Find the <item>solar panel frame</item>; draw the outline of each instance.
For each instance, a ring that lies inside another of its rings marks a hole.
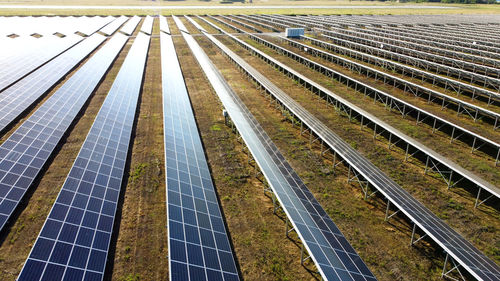
[[[134,120],[149,48],[150,37],[141,33],[136,38],[112,86],[101,107],[73,165],[30,254],[17,280],[43,280],[56,274],[58,269],[63,272],[59,279],[70,280],[103,280],[116,211],[131,139]],[[53,250],[47,255],[40,255],[38,249]],[[64,245],[59,252],[58,245]],[[125,44],[126,38],[121,42]]]
[[[167,208],[169,248],[169,280],[188,280],[190,275],[192,280],[196,280],[196,274],[202,272],[208,278],[216,278],[213,280],[239,280],[236,264],[219,206],[215,189],[210,175],[210,171],[207,163],[185,83],[170,34],[160,33],[161,47],[164,135],[167,199]],[[180,212],[187,214],[196,214],[197,219],[193,221],[174,215]],[[184,174],[188,174],[187,180],[182,179]],[[202,255],[202,259],[197,258],[197,254]],[[189,167],[188,172],[182,170]],[[180,253],[187,253],[187,257]],[[204,217],[207,221],[199,219]]]
[[[27,119],[19,126],[7,140],[0,145],[0,232],[4,229],[8,220],[32,183],[48,160],[61,139],[96,87],[105,73],[113,62],[124,43],[126,36],[120,35],[114,37],[92,57]]]

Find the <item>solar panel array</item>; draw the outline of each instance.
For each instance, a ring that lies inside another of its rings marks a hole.
[[[82,40],[83,38],[76,35],[63,38],[58,38],[54,36],[53,38],[47,41],[42,41],[47,44],[38,45],[34,48],[30,49],[27,53],[23,53],[13,59],[4,60],[0,65],[0,91],[1,91],[31,72]]]
[[[141,20],[141,18],[137,16],[133,16],[133,17],[129,19],[127,23],[122,27],[120,31],[127,35],[132,35],[132,34]]]
[[[165,154],[169,248],[170,280],[239,280],[238,274],[218,202],[201,141],[180,66],[176,54],[171,36],[161,32],[161,50]]]
[[[140,31],[141,31],[149,35],[151,35],[153,26],[154,18],[148,15],[149,16],[146,16],[141,27]]]
[[[479,280],[500,280],[500,267],[445,223],[380,170],[368,160],[360,154],[333,132],[314,116],[306,111],[296,102],[267,80],[267,78],[256,71],[243,60],[235,55],[228,55],[237,63],[260,85],[270,93],[309,129],[324,142],[326,146],[330,148],[348,164],[350,173],[354,173],[359,180],[366,181],[377,190],[403,213],[417,226],[421,229],[440,246],[456,261],[472,275]],[[224,33],[253,53],[263,57],[268,62],[273,61],[272,65],[277,66],[289,75],[296,76],[301,75],[252,46],[229,34]],[[229,49],[221,44],[217,45],[228,54],[232,53]],[[313,82],[307,82],[308,78],[302,77],[300,81],[312,86]]]
[[[111,35],[119,28],[128,20],[128,17],[124,16],[120,16],[112,21],[111,23],[107,25],[99,31],[106,35]]]
[[[286,160],[260,125],[236,94],[230,87],[221,74],[189,33],[183,35],[185,39],[212,86],[215,90],[226,110],[263,174],[289,220],[324,280],[376,280],[370,271],[303,182]],[[225,53],[234,58],[238,58],[236,54],[226,48],[214,37],[205,32],[204,34],[213,42],[224,49]]]
[[[443,175],[445,181],[451,180],[447,172],[450,171],[455,175],[454,181],[459,177],[467,180],[463,182],[471,183],[487,191],[496,197],[500,198],[500,189],[471,172],[468,171],[452,161],[414,139],[404,134],[380,119],[357,106],[351,103],[304,76],[291,68],[267,55],[261,55],[264,59],[270,61],[273,66],[276,65],[285,70],[295,79],[306,83],[310,89],[319,94],[324,94],[332,97],[332,102],[341,110],[346,111],[347,115],[351,117],[363,120],[363,125],[367,126],[370,122],[375,124],[374,129],[378,134],[382,129],[389,133],[387,136],[388,140],[393,143],[400,142],[406,144],[407,153],[416,154],[417,151],[426,156],[431,163],[438,163],[439,171],[447,173]],[[317,70],[320,70],[327,67],[316,63],[286,49],[254,35],[248,34],[249,37],[290,57],[298,60],[308,65]],[[343,77],[343,75],[333,70],[328,69],[328,73],[322,73],[329,77],[334,78],[340,76],[345,79],[351,79]],[[363,83],[352,78],[351,82],[357,83],[356,89],[361,90]],[[496,148],[500,150],[500,144],[496,144]],[[257,50],[251,49],[252,53]],[[285,38],[280,38],[283,40],[289,40]],[[245,47],[249,48],[248,43]],[[242,41],[237,42],[242,44]],[[260,51],[259,54],[264,54]]]
[[[70,49],[33,72],[5,90],[0,95],[0,133],[10,124],[15,120],[27,109],[46,92],[65,76],[72,69],[81,61],[85,58],[105,40],[105,37],[97,34],[94,34],[76,45]]]
[[[27,280],[99,280],[103,279],[111,235],[126,163],[139,94],[142,86],[142,82],[150,40],[149,36],[140,33],[136,38],[97,116],[58,196],[24,267],[19,276],[18,281]],[[121,45],[127,40],[120,35]]]
[[[477,121],[477,119],[482,117],[491,118],[496,121],[492,122],[495,126],[500,126],[500,114],[482,107],[440,92],[424,86],[374,68],[361,63],[356,62],[339,55],[316,48],[307,45],[295,40],[285,39],[287,43],[293,46],[298,47],[307,52],[345,66],[349,66],[352,69],[358,69],[363,71],[367,76],[374,75],[384,78],[387,84],[392,84],[409,93],[418,96],[422,96],[429,95],[433,97],[431,101],[442,104],[443,100],[447,103],[451,103],[455,105],[452,109],[456,109],[458,113],[467,113],[463,115],[469,116]],[[301,36],[301,39],[306,40],[314,45],[321,47],[340,54],[345,54],[352,57],[378,65],[384,65],[389,68],[391,66],[399,66],[400,64],[384,59],[360,52],[344,47],[313,38],[308,36]],[[402,64],[400,69],[404,69]],[[449,104],[447,107],[450,108]]]
[[[65,83],[26,120],[20,126],[7,140],[0,145],[0,231],[4,228],[9,218],[38,174],[77,115],[123,46],[126,40],[126,36],[120,35],[115,37],[93,56]]]

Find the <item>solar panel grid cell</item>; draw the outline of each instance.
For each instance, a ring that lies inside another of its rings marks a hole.
[[[170,35],[161,33],[163,101],[164,117],[165,151],[168,212],[170,275],[170,280],[239,280],[235,263],[212,181],[210,175],[185,84]]]
[[[150,38],[142,33],[136,38],[108,95],[105,100],[71,169],[21,274],[18,280],[35,280],[56,274],[54,265],[62,267],[61,280],[83,280],[102,280],[104,272],[117,204],[137,105]],[[44,249],[44,255],[39,254],[39,248]]]

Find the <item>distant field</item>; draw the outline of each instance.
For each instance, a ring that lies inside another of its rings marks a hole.
[[[496,14],[500,13],[500,5],[473,5],[418,3],[389,3],[361,1],[352,2],[344,1],[292,1],[274,0],[264,1],[254,0],[252,4],[242,4],[238,3],[221,5],[218,1],[197,1],[193,0],[183,1],[148,1],[126,0],[122,1],[114,0],[99,1],[91,0],[69,1],[50,0],[46,1],[0,1],[0,7],[7,4],[10,8],[0,8],[0,15],[149,15],[164,14],[162,15],[201,14],[260,14],[264,13],[285,14]],[[87,6],[85,5],[106,6],[101,9],[93,7],[85,8],[78,8],[70,6]],[[52,8],[29,8],[25,6],[59,6]],[[12,5],[23,5],[18,8],[11,8]],[[116,6],[114,9],[108,6]],[[333,6],[328,8],[324,6]],[[218,6],[222,8],[214,8]]]

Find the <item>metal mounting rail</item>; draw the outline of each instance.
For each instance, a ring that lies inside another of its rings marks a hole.
[[[278,28],[285,29],[291,26],[287,25],[289,24],[284,24],[269,20],[260,18],[258,16],[252,15],[241,15],[241,17],[244,17],[248,19],[253,19],[254,21],[258,21],[263,22],[269,25],[274,26]],[[273,27],[273,31],[280,32],[282,32],[281,31],[274,28]]]
[[[382,28],[377,26],[369,25],[364,26],[369,30],[373,30],[384,33],[405,36],[409,40],[417,42],[425,42],[429,45],[455,51],[493,58],[500,53],[500,47],[489,46],[488,42],[482,42],[472,39],[468,39],[461,37],[458,41],[456,36],[452,36],[448,33],[438,33],[438,36],[431,36],[431,32],[427,29],[423,31],[415,27],[407,26],[403,28],[399,27],[387,27]],[[324,21],[315,17],[305,16],[290,16],[280,15],[278,17],[307,23],[307,25],[320,28],[329,27],[339,27],[343,25]]]
[[[498,280],[500,276],[500,267],[478,250],[469,242],[440,219],[422,204],[365,158],[344,141],[313,115],[307,111],[264,76],[212,36],[206,33],[204,34],[235,63],[239,66],[244,73],[262,89],[271,96],[278,105],[301,123],[301,130],[309,130],[311,137],[318,138],[323,146],[332,151],[336,159],[341,159],[349,169],[348,181],[354,181],[360,183],[365,193],[369,191],[370,186],[377,190],[369,195],[379,192],[388,200],[388,208],[391,203],[414,224],[411,242],[412,246],[424,237],[429,237],[446,252],[446,260],[442,275],[447,276],[452,271],[456,270],[461,277],[460,269],[464,269],[478,280]],[[245,42],[224,31],[223,32],[229,37],[243,46]],[[417,228],[425,233],[415,240]],[[451,270],[446,269],[449,262],[455,265]],[[257,52],[261,52],[248,45],[249,48],[253,48]]]
[[[379,54],[384,56],[384,58],[388,58],[409,64],[427,71],[432,71],[436,73],[454,77],[460,80],[475,84],[484,87],[500,92],[500,80],[495,78],[461,69],[456,67],[460,64],[465,65],[470,64],[466,62],[415,50],[391,44],[386,40],[377,40],[374,36],[370,36],[364,33],[358,34],[354,32],[342,30],[341,32],[329,30],[321,29],[319,31],[330,38],[334,38],[346,40],[360,44],[370,48],[364,48],[370,50],[375,48],[380,51],[377,55]],[[489,67],[478,65],[471,66],[483,70],[488,69],[489,73],[493,73],[497,76],[496,70]],[[448,62],[453,62],[453,67],[442,64]]]
[[[325,38],[338,45],[354,50],[359,51],[356,53],[350,52],[346,52],[346,54],[353,54],[357,57],[361,57],[365,59],[369,59],[367,62],[374,64],[382,64],[386,68],[394,70],[413,78],[419,77],[423,80],[429,81],[433,85],[437,85],[449,90],[456,92],[457,94],[468,93],[475,99],[479,96],[484,97],[487,101],[488,105],[495,101],[500,103],[500,94],[487,89],[435,74],[406,64],[412,64],[413,61],[418,59],[394,53],[377,48],[368,46],[362,44],[325,35],[324,36]],[[361,53],[372,55],[370,57],[358,55]],[[395,60],[401,61],[402,63],[395,62]]]
[[[240,25],[245,27],[246,28],[254,31],[258,33],[264,33],[261,30],[252,25],[248,24],[245,23],[241,21],[227,16],[221,15],[218,16],[221,17],[232,22],[234,22]]]
[[[305,52],[337,64],[359,73],[383,82],[398,88],[415,96],[424,98],[429,102],[434,102],[441,105],[441,109],[452,108],[457,111],[457,115],[463,114],[470,117],[476,122],[480,119],[486,117],[483,121],[488,122],[493,124],[493,129],[496,130],[500,125],[500,114],[462,100],[406,80],[390,74],[351,60],[299,42],[282,37],[279,37],[285,42],[294,47],[299,48]],[[327,49],[333,49],[349,51],[349,49],[316,39],[309,37],[301,37],[302,39],[310,41],[314,45]],[[370,56],[372,55],[362,54],[365,56]]]
[[[385,68],[402,73],[413,78],[419,76],[422,80],[426,80],[433,84],[455,92],[458,94],[465,93],[469,93],[473,99],[481,96],[486,98],[488,105],[495,101],[500,103],[500,94],[484,88],[469,84],[442,76],[409,65],[421,66],[420,59],[388,51],[382,49],[364,45],[353,41],[333,37],[323,34],[324,37],[334,42],[336,47],[344,46],[343,54],[347,54],[356,58],[360,57],[370,63],[380,65]],[[425,69],[431,62],[424,62],[423,67]],[[442,66],[444,68],[451,71],[452,67]],[[395,60],[403,62],[398,64]],[[330,50],[337,50],[337,47]],[[370,55],[365,56],[361,54]]]
[[[296,233],[302,243],[302,249],[307,250],[309,257],[305,258],[303,252],[301,260],[302,265],[308,259],[314,262],[317,271],[324,280],[356,280],[375,281],[376,279],[321,206],[297,174],[289,164],[257,121],[239,98],[191,35],[183,32],[182,34],[189,47],[226,110],[228,123],[230,121],[240,135],[248,150],[263,176],[269,186],[265,188],[265,193],[270,192],[274,204],[274,212],[281,210],[286,214],[286,237],[290,234],[289,224]],[[206,31],[194,21],[191,22],[206,34]],[[183,23],[176,21],[178,25]]]
[[[382,103],[390,110],[394,109],[398,110],[403,118],[410,116],[414,117],[418,124],[425,122],[431,126],[433,134],[437,130],[441,131],[451,136],[450,142],[459,139],[471,147],[471,153],[480,149],[495,158],[495,165],[498,165],[500,158],[500,144],[497,143],[471,131],[424,110],[405,101],[392,96],[384,92],[355,79],[315,62],[269,42],[258,37],[247,34],[252,39],[294,59],[315,70],[350,87],[363,94],[372,96],[374,100]],[[225,25],[234,29],[238,28],[217,18],[212,18]],[[494,129],[500,126],[498,119],[494,125]],[[207,21],[211,25],[223,32],[223,30]]]
[[[279,32],[281,31],[277,29],[270,25],[257,21],[254,20],[246,17],[242,16],[233,15],[232,17],[249,22],[249,23],[257,25],[271,30],[274,32]]]
[[[421,35],[424,33],[416,32],[406,33],[395,28],[389,29],[385,29],[374,27],[370,27],[366,31],[369,32],[375,32],[383,36],[402,40],[421,44],[447,50],[453,51],[456,53],[452,55],[456,58],[461,58],[475,62],[496,67],[500,66],[500,53],[497,53],[500,49],[484,46],[482,49],[472,48],[468,46],[477,46],[478,44],[465,43],[461,45],[447,43],[446,39],[438,38],[438,40],[434,40],[435,37],[433,37],[426,35]],[[365,31],[362,29],[355,29],[359,31]]]
[[[500,78],[500,71],[498,68],[500,65],[500,61],[495,59],[488,59],[483,57],[447,50],[422,44],[422,42],[416,43],[417,39],[413,38],[410,43],[408,40],[398,39],[403,36],[390,35],[386,33],[379,32],[372,30],[367,30],[355,27],[349,29],[331,28],[337,32],[370,40],[372,46],[379,46],[382,42],[384,48],[389,50],[436,63],[460,69],[468,72],[458,73],[465,79],[475,74],[479,77],[477,81],[481,81],[485,80],[489,77],[496,78]],[[493,66],[482,65],[485,62]],[[499,59],[500,54],[496,54]],[[486,77],[478,76],[480,75],[488,76]],[[491,83],[495,83],[494,79]],[[478,59],[480,64],[477,63]]]
[[[338,109],[339,112],[345,112],[348,116],[350,121],[355,118],[359,120],[361,124],[361,128],[366,127],[370,127],[374,132],[374,138],[381,134],[389,140],[389,148],[394,145],[399,145],[405,152],[405,160],[412,156],[418,158],[425,163],[425,174],[429,168],[435,170],[444,180],[449,188],[454,186],[463,181],[478,187],[478,193],[475,208],[486,200],[479,202],[479,197],[482,190],[487,190],[492,196],[486,198],[496,197],[500,199],[500,189],[448,159],[422,144],[416,140],[404,134],[378,118],[330,91],[296,71],[261,51],[238,39],[236,42],[249,51],[282,72],[289,77],[297,81],[306,88],[324,98]],[[251,38],[260,43],[270,47],[281,48],[265,40],[247,33]],[[228,34],[223,30],[219,28],[223,33]]]

